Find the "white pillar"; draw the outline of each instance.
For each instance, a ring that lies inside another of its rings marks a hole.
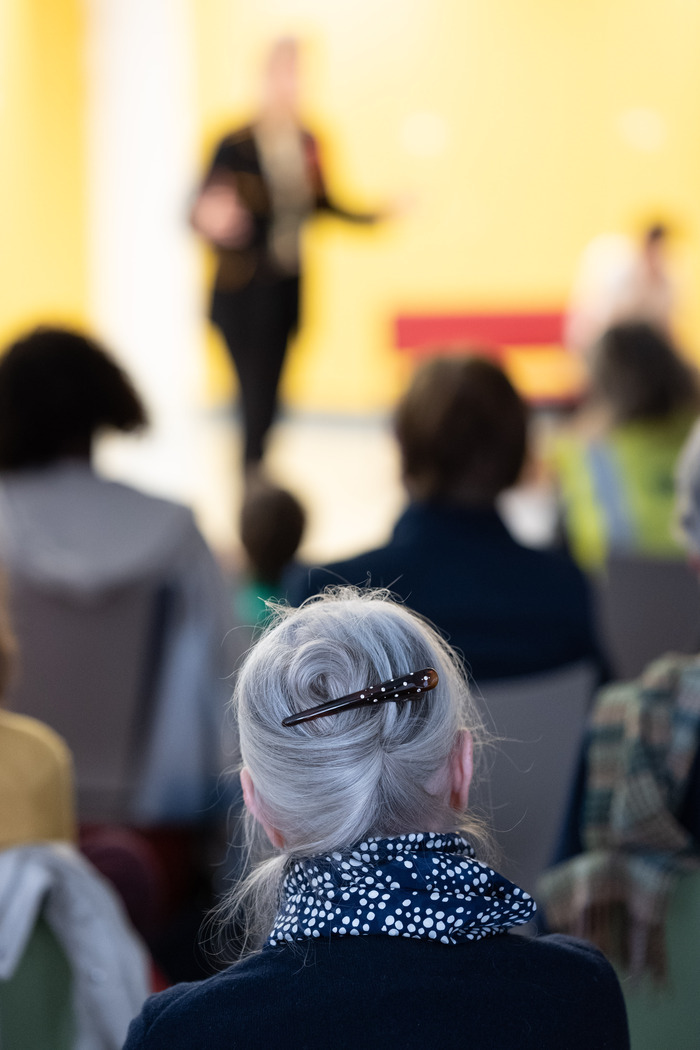
[[[153,420],[152,431],[140,442],[112,440],[100,448],[100,464],[109,471],[164,494],[190,500],[197,489],[198,449],[196,410],[201,404],[203,384],[202,305],[195,245],[186,223],[188,201],[198,176],[196,169],[197,146],[193,102],[192,55],[188,0],[86,0],[89,98],[87,102],[91,305],[95,333],[106,341],[127,368],[146,401]]]

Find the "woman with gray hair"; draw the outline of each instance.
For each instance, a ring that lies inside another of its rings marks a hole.
[[[429,625],[382,593],[346,589],[311,600],[298,610],[283,609],[249,655],[238,678],[235,696],[243,764],[241,778],[247,809],[275,852],[253,870],[234,896],[247,907],[249,936],[257,949],[224,972],[201,983],[177,986],[151,999],[131,1027],[125,1050],[167,1050],[204,1045],[210,1050],[260,1046],[423,1047],[428,1043],[445,1047],[627,1048],[626,1020],[619,987],[606,959],[590,946],[562,936],[537,939],[507,936],[535,914],[534,900],[477,858],[471,841],[480,842],[479,825],[467,812],[469,789],[482,732],[461,664]]]

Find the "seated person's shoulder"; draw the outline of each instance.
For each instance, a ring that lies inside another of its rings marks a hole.
[[[522,547],[523,555],[523,561],[527,558],[531,571],[536,573],[542,584],[547,584],[554,588],[559,588],[567,590],[572,587],[584,593],[588,593],[589,585],[585,575],[568,552],[562,549],[550,548],[545,549]]]
[[[208,982],[202,982],[201,986],[194,983],[180,984],[151,996],[146,1002],[141,1012],[131,1023],[124,1049],[129,1050],[147,1046],[152,1048],[169,1045],[167,1040],[177,1029],[183,1018],[193,1011],[198,1018],[200,1009],[197,994]]]
[[[329,587],[340,587],[346,585],[361,587],[390,587],[402,571],[393,563],[397,560],[392,557],[390,552],[382,548],[366,552],[348,559],[323,565],[307,565],[297,564],[289,570],[283,582],[287,599],[292,606],[298,606],[307,598],[320,592]]]
[[[604,724],[611,716],[605,712],[615,710],[623,711],[626,706],[648,703],[662,707],[670,701],[677,701],[684,688],[696,692],[700,686],[700,655],[690,655],[678,653],[668,653],[652,661],[636,679],[608,683],[600,690],[596,698],[595,711],[598,720]]]
[[[519,1000],[536,1023],[538,1018],[543,1031],[561,1030],[562,1046],[577,1047],[585,1045],[624,1049],[629,1046],[625,1006],[620,985],[613,968],[601,951],[590,943],[564,935],[555,934],[536,938],[507,935],[490,940],[491,965],[510,990],[512,1005],[516,1007]]]
[[[124,1050],[166,1050],[204,1045],[213,1047],[235,1045],[230,1041],[232,1026],[238,1017],[238,1035],[255,1027],[255,1012],[269,993],[270,981],[289,979],[289,965],[277,966],[279,953],[263,951],[233,965],[226,970],[205,980],[177,985],[151,996],[146,1002],[140,1015],[132,1021]],[[205,1032],[210,1042],[203,1038]]]
[[[611,964],[602,952],[589,942],[561,934],[553,934],[533,940],[533,944],[541,957],[556,974],[556,984],[561,986],[563,996],[567,998],[573,989],[580,1010],[585,1013],[587,1009],[595,1007],[600,1022],[607,1020],[618,1025],[621,1033],[626,1031],[626,1011],[618,978]],[[608,1044],[612,1046],[627,1045],[623,1042]]]
[[[560,971],[561,980],[565,981],[578,972],[583,979],[587,976],[593,980],[607,982],[616,987],[618,982],[613,968],[601,951],[589,942],[573,937],[561,934],[550,934],[541,937],[526,939],[536,957],[536,965],[543,967],[550,965]]]
[[[35,759],[41,758],[47,763],[60,767],[71,768],[71,758],[69,750],[63,738],[47,725],[31,717],[7,711],[0,710],[0,739],[15,755],[20,748]]]
[[[576,971],[593,975],[599,973],[617,982],[613,969],[601,951],[589,942],[563,934],[552,934],[536,937],[531,937],[509,934],[482,940],[481,947],[494,956],[500,956],[504,965],[515,971],[546,973],[550,970],[557,977],[560,971],[568,977]]]
[[[46,724],[28,716],[0,710],[0,784],[4,789],[3,793],[7,802],[21,786],[28,795],[40,794],[45,790],[55,793],[72,791],[73,765],[71,753],[64,739]],[[55,804],[55,796],[51,801]]]
[[[5,848],[45,840],[72,841],[76,833],[73,799],[73,766],[71,754],[64,740],[53,729],[34,718],[0,710],[0,847]]]

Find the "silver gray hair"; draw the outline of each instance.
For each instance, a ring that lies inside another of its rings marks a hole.
[[[257,868],[234,894],[233,904],[245,903],[257,912],[258,936],[268,931],[276,910],[284,867],[290,858],[339,851],[369,836],[382,837],[415,831],[463,830],[479,838],[480,826],[449,808],[448,765],[461,729],[467,729],[478,742],[483,732],[462,665],[453,651],[426,622],[382,592],[342,588],[311,599],[298,609],[277,608],[274,621],[250,652],[239,674],[233,700],[238,721],[242,763],[249,769],[265,819],[283,835],[285,846],[281,853]],[[287,715],[425,667],[434,667],[440,679],[436,688],[419,700],[351,710],[287,728],[281,725]]]
[[[677,524],[681,533],[681,538],[693,552],[700,553],[700,419],[692,430],[679,456],[676,469],[676,512]]]

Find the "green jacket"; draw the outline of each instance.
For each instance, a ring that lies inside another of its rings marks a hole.
[[[562,435],[555,444],[553,458],[561,495],[565,528],[573,555],[583,568],[590,570],[600,569],[611,551],[645,554],[658,557],[681,557],[683,552],[674,530],[675,489],[674,482],[676,460],[694,421],[694,416],[684,411],[666,420],[633,422],[618,426],[601,438],[592,440],[573,434]]]

